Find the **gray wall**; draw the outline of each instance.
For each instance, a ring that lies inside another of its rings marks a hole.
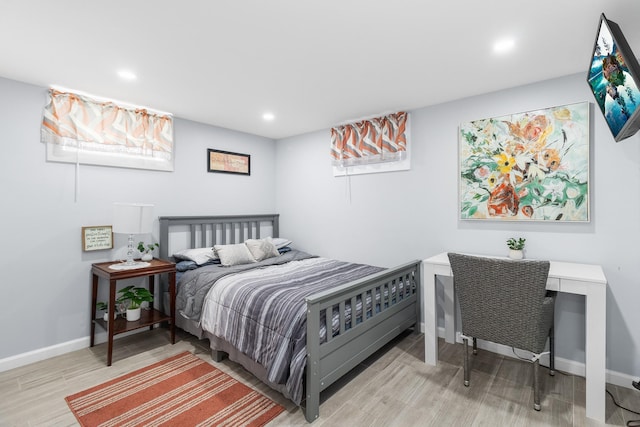
[[[607,368],[634,376],[640,375],[640,309],[640,263],[635,243],[640,237],[640,190],[640,134],[616,145],[609,133],[599,111],[592,106],[591,141],[591,222],[587,224],[541,224],[486,222],[459,222],[457,211],[457,128],[460,122],[557,105],[592,100],[582,74],[412,111],[412,166],[411,171],[333,178],[328,158],[329,130],[274,141],[184,120],[175,119],[176,163],[173,173],[88,166],[81,166],[79,202],[74,202],[74,166],[45,162],[44,147],[39,141],[39,126],[47,89],[0,78],[0,146],[5,150],[0,160],[0,186],[3,203],[0,218],[2,280],[0,284],[1,359],[89,336],[90,264],[118,257],[125,242],[117,238],[114,251],[81,252],[80,234],[81,226],[111,224],[112,202],[121,201],[155,203],[156,215],[236,214],[280,212],[282,235],[293,239],[299,247],[324,256],[388,266],[450,250],[495,254],[506,254],[504,240],[514,235],[527,237],[527,257],[601,264],[609,281],[607,313]],[[584,361],[584,311],[580,297],[563,296],[558,303],[558,356],[579,362]],[[252,175],[248,177],[206,173],[206,147],[252,154]]]
[[[277,141],[277,208],[281,216],[281,235],[292,239],[302,248],[317,254],[347,260],[390,266],[415,258],[423,259],[444,251],[463,251],[473,253],[507,255],[505,240],[513,235],[527,237],[526,257],[603,265],[609,283],[607,302],[607,369],[634,376],[640,375],[640,278],[640,252],[635,244],[640,238],[640,193],[639,189],[640,134],[619,143],[614,142],[599,111],[593,102],[584,75],[580,74],[412,111],[412,166],[411,171],[333,178],[329,159],[329,130]],[[457,132],[460,122],[584,101],[591,101],[591,223],[557,223],[473,222],[459,221],[457,209]],[[576,362],[584,363],[584,311],[582,297],[562,295],[558,301],[557,318],[558,356]]]
[[[126,240],[117,236],[114,250],[83,252],[81,246],[81,226],[112,224],[113,202],[141,202],[155,204],[155,216],[168,215],[271,213],[275,211],[275,142],[269,139],[223,129],[175,118],[175,172],[164,172],[92,166],[81,166],[79,200],[74,203],[74,165],[45,162],[45,146],[38,140],[42,110],[46,100],[46,88],[34,86],[0,78],[0,133],[2,152],[0,156],[0,184],[2,200],[0,215],[1,257],[0,304],[0,359],[87,337],[89,333],[90,285],[90,263],[114,259],[122,255]],[[206,166],[206,148],[214,148],[250,154],[252,162],[251,177],[208,173]],[[153,240],[157,241],[159,223],[155,220]],[[101,284],[101,295],[106,299],[107,282]]]

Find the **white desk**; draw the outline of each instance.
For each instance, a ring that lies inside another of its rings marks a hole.
[[[585,367],[586,389],[586,416],[601,422],[605,422],[606,328],[606,288],[607,282],[601,267],[597,265],[580,264],[551,261],[547,289],[585,296]],[[447,253],[442,253],[427,259],[423,260],[425,348],[425,363],[436,365],[438,357],[438,339],[436,297],[436,275],[453,277]],[[456,335],[455,320],[455,298],[452,280],[447,280],[444,287],[445,341],[454,344]]]

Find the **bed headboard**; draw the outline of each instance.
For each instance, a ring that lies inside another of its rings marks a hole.
[[[160,230],[159,243],[159,259],[169,259],[172,254],[179,250],[203,247],[211,247],[217,244],[228,244],[241,243],[248,239],[253,238],[257,239],[263,236],[279,237],[279,214],[259,214],[255,215],[207,216],[165,216],[159,217]]]

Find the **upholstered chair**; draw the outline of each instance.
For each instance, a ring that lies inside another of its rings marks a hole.
[[[534,409],[540,411],[539,378],[539,356],[544,354],[547,338],[550,338],[550,374],[554,375],[553,318],[556,293],[547,291],[546,284],[550,265],[548,261],[499,259],[450,253],[448,255],[453,273],[455,293],[459,303],[462,322],[462,336],[464,347],[464,384],[469,387],[470,379],[468,349],[468,339],[473,338],[473,352],[477,355],[477,339],[489,341],[532,353],[530,360],[533,366]]]

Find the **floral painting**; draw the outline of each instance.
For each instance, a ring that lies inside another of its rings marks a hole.
[[[589,221],[589,104],[586,102],[474,121],[461,124],[459,137],[460,207],[460,219],[484,219],[550,221]]]

